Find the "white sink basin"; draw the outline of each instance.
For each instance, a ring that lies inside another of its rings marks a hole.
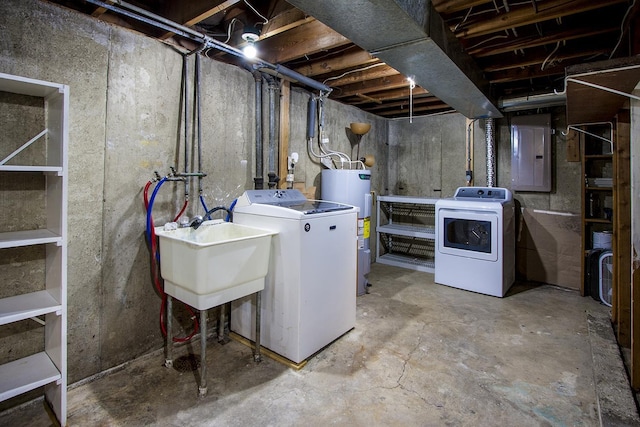
[[[160,262],[165,292],[197,309],[202,310],[214,307],[264,289],[264,280],[268,270],[271,242],[271,237],[278,233],[247,226],[215,220],[203,222],[199,229],[185,228],[167,231],[162,226],[155,229],[160,241]]]

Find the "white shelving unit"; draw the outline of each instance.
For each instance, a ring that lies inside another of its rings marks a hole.
[[[30,319],[42,323],[38,316],[44,316],[44,343],[42,351],[0,366],[0,402],[43,386],[45,398],[62,426],[66,425],[67,411],[67,306],[66,302],[67,260],[67,165],[69,86],[0,73],[0,92],[43,98],[45,127],[33,138],[16,148],[20,142],[10,141],[0,144],[0,172],[13,174],[40,173],[45,175],[44,202],[43,210],[46,214],[46,223],[39,225],[34,229],[0,232],[0,249],[6,250],[30,245],[45,245],[45,283],[38,284],[41,290],[7,297],[0,299],[0,326]],[[43,153],[43,164],[22,160],[30,149]]]
[[[377,196],[377,224],[376,228],[377,242],[376,262],[421,271],[434,273],[435,267],[435,204],[438,199],[424,198],[405,196]]]

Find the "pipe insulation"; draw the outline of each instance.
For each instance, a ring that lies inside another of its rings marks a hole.
[[[486,128],[486,141],[487,177],[487,187],[496,187],[496,165],[495,146],[495,142],[494,119],[489,118],[485,120]]]

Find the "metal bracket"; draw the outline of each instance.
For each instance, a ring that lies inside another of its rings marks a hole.
[[[613,122],[595,122],[593,123],[586,123],[571,125],[567,125],[567,132],[561,132],[563,136],[567,136],[569,131],[572,130],[585,134],[604,141],[610,143],[610,149],[613,154]],[[579,126],[588,126],[591,125],[609,125],[610,129],[610,139],[605,138],[601,136],[588,132],[583,129],[576,127]]]

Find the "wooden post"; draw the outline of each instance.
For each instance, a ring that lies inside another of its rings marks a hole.
[[[280,179],[278,188],[286,188],[286,178],[288,171],[288,158],[289,150],[290,128],[290,81],[284,81],[280,91],[280,113],[279,136],[279,172],[278,172]]]

